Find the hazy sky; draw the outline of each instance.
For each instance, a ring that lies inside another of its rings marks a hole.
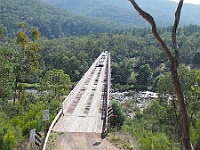
[[[184,0],[184,4],[185,3],[197,4],[200,5],[200,0]],[[170,0],[172,1],[179,2],[179,0]]]

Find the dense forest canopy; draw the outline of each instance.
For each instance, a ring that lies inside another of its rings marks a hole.
[[[42,34],[44,36],[51,39],[63,36],[84,35],[99,32],[104,32],[112,30],[128,28],[125,26],[108,21],[104,21],[97,19],[81,15],[77,15],[73,13],[62,10],[56,7],[46,3],[43,3],[38,0],[19,0],[15,1],[9,0],[5,1],[1,0],[0,3],[0,8],[1,18],[0,22],[6,29],[6,33],[12,36],[16,31],[16,26],[15,28],[16,23],[21,22],[27,22],[31,26],[39,27]]]
[[[112,0],[108,1],[99,1],[95,2],[91,0],[84,1],[84,3],[80,1],[66,1],[60,0],[56,1],[44,0],[18,0],[14,1],[10,0],[4,1],[0,0],[0,6],[1,18],[0,23],[5,26],[7,35],[13,36],[16,30],[15,24],[18,22],[27,22],[30,26],[34,26],[40,28],[42,35],[50,39],[64,36],[83,35],[100,32],[105,32],[113,30],[122,30],[127,29],[133,27],[149,27],[145,21],[139,17],[137,12],[132,9],[130,4],[126,1],[119,0],[113,2]],[[153,0],[156,2],[142,2],[144,1],[139,2],[142,6],[153,14],[158,22],[160,22],[159,26],[170,26],[173,19],[173,13],[176,7],[175,3],[163,0],[164,1]],[[199,6],[185,4],[183,10],[182,15],[184,19],[181,19],[181,26],[192,24],[200,24],[198,17],[199,11]],[[160,6],[155,8],[154,3]],[[47,2],[51,3],[54,5],[47,4]],[[167,7],[169,9],[164,9]],[[163,20],[163,15],[165,17]]]
[[[44,70],[53,69],[53,68],[66,70],[64,71],[71,76],[72,81],[77,82],[88,68],[97,56],[101,53],[103,49],[109,50],[112,56],[113,70],[121,73],[124,72],[128,73],[130,68],[130,72],[127,78],[131,75],[132,71],[131,70],[135,69],[136,74],[138,71],[140,66],[147,64],[154,70],[153,76],[156,77],[162,73],[168,71],[168,66],[169,64],[166,58],[164,53],[152,35],[150,29],[139,29],[135,28],[125,32],[119,31],[100,34],[96,34],[85,36],[77,36],[66,38],[62,38],[51,40],[42,40],[40,55],[42,56],[40,62],[41,66],[44,65]],[[198,67],[199,43],[199,32],[200,28],[197,26],[190,26],[179,29],[178,36],[179,46],[182,52],[180,56],[181,63],[192,68]],[[161,28],[160,30],[161,34],[168,42],[170,38],[170,33],[169,35],[170,28]],[[113,78],[113,83],[121,83],[116,79],[118,75],[114,73]],[[126,67],[120,67],[119,64],[124,61],[129,64],[120,64],[123,65],[129,65]],[[123,80],[123,84],[127,84],[126,79],[122,74]],[[124,71],[116,71],[120,68],[125,70]],[[173,45],[168,45],[171,47]]]

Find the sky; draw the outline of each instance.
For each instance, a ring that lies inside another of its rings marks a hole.
[[[197,4],[200,5],[200,0],[184,0],[184,4],[185,3]],[[179,2],[179,0],[169,0],[172,1]]]

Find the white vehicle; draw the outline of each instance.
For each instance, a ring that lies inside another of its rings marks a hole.
[[[104,59],[100,59],[97,64],[96,67],[103,67],[104,65]]]
[[[106,53],[102,53],[102,54],[101,58],[104,59],[106,58]]]

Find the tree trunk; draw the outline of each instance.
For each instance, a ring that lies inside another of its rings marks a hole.
[[[153,17],[148,13],[144,11],[139,7],[135,1],[136,0],[129,0],[132,4],[133,6],[145,20],[149,22],[152,27],[152,32],[154,36],[157,40],[161,46],[165,53],[170,63],[170,69],[172,77],[172,79],[175,91],[177,98],[180,111],[181,115],[183,132],[183,142],[185,149],[186,150],[191,150],[190,138],[189,125],[187,111],[185,105],[183,91],[182,91],[178,75],[177,71],[179,54],[178,51],[176,43],[176,30],[179,23],[182,5],[183,5],[183,0],[180,0],[175,16],[175,22],[173,27],[172,36],[172,41],[174,46],[175,56],[173,56],[169,49],[164,42],[157,32],[156,24]]]
[[[199,137],[194,150],[200,150],[200,135]]]
[[[16,100],[17,96],[17,92],[18,80],[19,77],[17,76],[16,75],[15,80],[14,92],[13,105],[15,105]]]
[[[181,115],[182,120],[183,134],[183,143],[186,150],[191,150],[190,138],[189,125],[187,111],[185,105],[184,98],[180,83],[179,78],[178,76],[176,67],[171,66],[170,69],[171,69],[172,79],[176,94],[178,101],[178,103]]]

